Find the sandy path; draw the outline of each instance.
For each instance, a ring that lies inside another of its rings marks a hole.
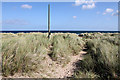
[[[48,64],[49,68],[47,69],[46,67],[47,71],[48,72],[44,72],[48,74],[47,75],[45,74],[42,76],[49,78],[64,78],[71,77],[74,73],[74,69],[76,69],[75,64],[77,61],[82,60],[82,56],[80,55],[85,54],[87,53],[85,51],[81,51],[79,55],[73,56],[71,56],[71,60],[70,61],[66,66],[62,67],[62,65],[58,64],[54,61],[53,62],[49,56],[47,56],[47,58],[44,64]],[[38,77],[40,78],[40,75],[41,73],[36,74],[38,75],[35,74],[35,77],[39,78]]]
[[[41,64],[43,65],[47,65],[42,67],[45,67],[42,69],[47,69],[45,70],[40,70],[40,69],[36,72],[35,73],[31,73],[30,75],[23,76],[20,74],[16,74],[13,76],[9,76],[9,78],[19,78],[17,77],[22,78],[65,78],[70,77],[74,74],[74,70],[76,67],[75,68],[75,63],[80,60],[82,60],[82,54],[86,54],[86,52],[84,51],[82,51],[78,54],[80,55],[72,56],[71,55],[71,60],[70,61],[66,66],[62,67],[62,65],[56,63],[56,61],[52,61],[52,60],[47,54],[46,57],[45,61]]]
[[[71,58],[70,62],[64,67],[59,66],[56,71],[59,73],[57,74],[56,78],[65,78],[70,77],[74,74],[74,70],[76,67],[75,68],[75,63],[80,60],[82,60],[81,54],[82,55],[83,54],[87,54],[85,53],[87,52],[81,51],[79,55],[73,56]]]

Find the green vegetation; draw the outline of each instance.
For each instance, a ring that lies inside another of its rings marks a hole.
[[[120,41],[119,43],[120,38],[119,35],[114,33],[115,34],[108,34],[102,33],[104,34],[98,33],[93,33],[95,34],[91,33],[92,34],[88,33],[90,34],[82,34],[84,35],[83,37],[87,40],[86,42],[86,46],[88,50],[87,51],[88,55],[87,53],[84,57],[84,60],[83,60],[79,62],[78,61],[77,67],[80,67],[78,68],[80,69],[75,72],[78,73],[78,71],[82,71],[82,72],[86,73],[90,71],[91,71],[97,75],[98,75],[102,78],[119,78],[120,72],[120,60],[118,60],[119,54],[118,50],[119,52]],[[76,76],[80,76],[79,74]]]
[[[70,59],[69,60],[70,56],[79,54],[79,53],[82,49],[84,47],[84,43],[81,39],[81,38],[77,36],[79,35],[71,34],[59,34],[61,35],[57,35],[53,36],[53,41],[52,45],[53,43],[53,48],[51,54],[50,54],[52,59],[55,60],[59,61],[57,62],[61,64],[64,63],[62,64],[67,64],[68,63]]]
[[[50,39],[47,38],[47,33],[20,33],[16,34],[8,33],[2,33],[2,63],[2,68],[3,76],[15,75],[13,74],[18,73],[30,73],[30,71],[34,71],[41,68],[44,68],[43,70],[45,70],[45,68],[44,67],[48,65],[42,65],[43,60],[47,59],[46,58],[46,55],[48,55],[55,61],[61,64],[66,65],[68,62],[69,64],[70,57],[71,55],[75,55],[79,54],[79,53],[82,49],[84,45],[84,43],[78,35],[74,34],[67,33],[67,34],[58,33],[52,34]]]
[[[19,33],[15,34],[11,33],[1,33],[0,35],[2,35],[2,44],[1,48],[2,54],[2,68],[3,76],[8,76],[13,75],[16,73],[29,73],[34,72],[40,69],[42,74],[43,71],[44,73],[46,69],[50,69],[45,67],[48,66],[47,64],[43,64],[46,60],[48,55],[53,61],[54,61],[59,64],[63,66],[63,67],[67,65],[70,61],[71,59],[72,61],[71,56],[74,56],[80,54],[80,50],[81,52],[86,46],[87,50],[87,54],[83,55],[83,60],[77,61],[76,64],[76,68],[74,72],[73,78],[119,78],[120,74],[120,58],[117,57],[120,57],[119,50],[120,52],[120,38],[118,33],[84,33],[78,36],[77,34],[65,33],[53,33],[49,39],[47,33]]]
[[[98,78],[100,77],[91,71],[87,72],[88,71],[84,72],[82,71],[78,71],[74,74],[74,78],[79,78],[77,79],[82,78]]]
[[[17,72],[23,72],[34,71],[37,67],[37,65],[41,63],[44,58],[45,54],[47,54],[47,48],[49,44],[49,40],[48,40],[46,35],[29,34],[24,35],[20,34],[16,34],[16,35],[14,34],[10,36],[8,33],[8,35],[6,34],[5,36],[3,35],[4,38],[2,38],[2,63],[3,61],[2,66],[2,71],[4,76],[12,75]]]

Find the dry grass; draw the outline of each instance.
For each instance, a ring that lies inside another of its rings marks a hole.
[[[49,40],[47,40],[47,36],[43,35],[32,35],[32,34],[21,35],[16,34],[16,35],[12,36],[14,35],[8,37],[8,35],[4,35],[7,37],[3,38],[2,43],[2,70],[4,76],[12,75],[17,72],[25,72],[34,71],[37,67],[37,65],[41,63],[44,58],[44,55],[47,54],[47,48],[49,44]]]
[[[55,60],[56,62],[61,63],[64,65],[66,65],[69,61],[70,55],[74,55],[79,54],[84,45],[84,43],[78,35],[74,34],[67,33],[67,34],[60,33],[56,33],[52,34],[50,39],[47,38],[47,33],[19,33],[15,34],[11,33],[3,33],[1,34],[2,36],[2,48],[1,46],[2,54],[2,68],[3,76],[15,75],[13,74],[18,73],[30,73],[39,69],[45,70],[45,66],[49,66],[47,65],[42,65],[43,60],[47,59],[46,58],[46,55],[50,55],[51,59]]]
[[[108,34],[103,33],[105,34],[97,33],[93,33],[89,34],[83,34],[85,39],[87,39],[86,44],[87,48],[88,48],[87,52],[89,53],[83,57],[85,57],[85,59],[84,60],[79,62],[78,65],[79,69],[80,67],[80,71],[82,70],[83,72],[87,72],[92,71],[92,72],[97,74],[98,75],[102,78],[110,78],[108,77],[115,78],[119,78],[120,68],[119,52],[120,41],[119,43],[120,38],[118,33],[110,34],[106,33]]]
[[[52,42],[53,46],[52,50],[51,54],[50,54],[52,59],[56,61],[58,61],[58,63],[63,64],[61,63],[66,64],[69,62],[70,58],[70,56],[79,54],[79,53],[82,49],[84,47],[84,43],[81,39],[81,37],[80,39],[77,35],[65,34],[59,34],[61,35],[57,35],[53,36],[53,44]]]
[[[43,64],[43,62],[45,62],[49,55],[50,58],[57,63],[64,66],[69,63],[70,59],[71,61],[71,56],[79,54],[80,51],[85,47],[87,47],[88,48],[87,53],[89,54],[84,55],[84,60],[80,61],[79,60],[76,64],[77,69],[78,68],[73,77],[76,78],[99,78],[97,77],[106,78],[110,77],[113,78],[118,78],[120,75],[120,58],[117,57],[120,57],[119,50],[120,52],[120,38],[118,33],[88,33],[80,34],[84,37],[78,37],[78,35],[77,34],[65,33],[55,33],[51,34],[51,38],[49,40],[47,34],[48,33],[19,33],[15,34],[11,33],[2,33],[0,34],[2,37],[2,44],[1,48],[2,56],[2,68],[3,76],[6,76],[13,75],[16,73],[30,73],[34,72],[38,70],[41,70],[41,73],[45,72],[47,67],[47,69],[49,68],[47,64]]]

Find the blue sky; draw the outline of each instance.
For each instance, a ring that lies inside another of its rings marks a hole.
[[[2,26],[2,30],[47,30],[48,5],[49,4],[50,4],[51,10],[51,30],[91,30],[110,31],[117,31],[118,29],[118,3],[116,2],[81,2],[78,1],[74,2],[3,2],[2,5],[2,22],[3,22]]]

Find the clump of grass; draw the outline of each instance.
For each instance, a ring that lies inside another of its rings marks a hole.
[[[91,71],[87,72],[89,71],[85,72],[79,71],[75,73],[74,76],[76,78],[99,78],[99,75],[97,75]]]
[[[119,52],[118,52],[120,44],[119,42],[120,38],[119,39],[117,34],[116,36],[111,35],[113,36],[106,34],[108,35],[103,35],[105,34],[101,35],[102,36],[98,38],[94,38],[88,39],[86,44],[88,49],[87,53],[88,51],[88,53],[89,54],[85,55],[85,59],[84,60],[79,62],[78,65],[79,68],[83,70],[81,71],[91,71],[95,73],[101,77],[102,78],[106,78],[104,77],[109,78],[107,77],[115,78],[119,76],[119,74],[120,70],[117,68],[120,68],[120,64],[118,63],[120,63],[118,58]],[[89,35],[92,36],[94,35]]]
[[[118,37],[118,34],[120,33],[101,33],[97,32],[99,33],[83,33],[79,35],[84,37],[82,38],[89,39],[100,39],[112,37]]]
[[[59,61],[57,62],[63,64],[61,63],[66,64],[69,62],[70,58],[70,56],[79,54],[79,53],[82,49],[84,47],[84,43],[81,38],[80,39],[77,35],[73,34],[75,35],[65,34],[67,35],[63,34],[58,34],[60,35],[54,35],[53,40],[53,48],[51,54],[51,58],[56,61]]]
[[[39,69],[45,71],[47,65],[41,65],[45,62],[46,56],[47,55],[48,55],[52,58],[51,59],[63,65],[66,65],[71,60],[71,56],[79,54],[79,53],[85,46],[84,44],[86,43],[86,47],[88,48],[88,54],[85,55],[83,60],[78,62],[76,66],[78,69],[79,70],[75,72],[74,77],[77,78],[87,78],[106,77],[118,77],[120,74],[120,58],[117,57],[120,57],[119,51],[120,52],[119,48],[120,46],[120,38],[117,33],[112,34],[98,33],[85,33],[82,38],[77,35],[78,34],[62,33],[57,33],[51,34],[51,36],[49,40],[48,38],[48,34],[46,33],[19,33],[15,34],[11,33],[5,33],[1,34],[2,36],[2,44],[1,48],[2,56],[2,68],[3,76],[6,76],[13,75],[16,73],[30,73],[38,70]]]
[[[26,72],[24,73],[31,71],[33,71],[37,69],[37,68],[39,64],[39,68],[40,67],[39,63],[40,65],[42,61],[42,59],[44,59],[46,53],[47,55],[47,48],[49,45],[49,40],[48,40],[46,35],[41,35],[29,34],[25,34],[27,35],[23,35],[19,36],[19,35],[15,37],[10,37],[10,35],[8,39],[4,38],[3,37],[2,44],[2,68],[3,76],[6,76],[15,74],[17,72],[21,72],[19,73]]]
[[[4,33],[2,36],[2,48],[1,46],[2,54],[2,68],[3,76],[15,75],[13,74],[18,73],[28,73],[36,71],[39,69],[44,71],[46,66],[49,66],[47,65],[42,65],[42,62],[44,62],[46,58],[46,55],[50,54],[50,52],[52,53],[50,57],[58,62],[63,63],[63,65],[67,64],[68,63],[70,59],[70,55],[75,55],[79,54],[79,53],[84,45],[83,46],[84,42],[75,34],[65,33],[67,34],[59,33],[51,34],[51,38],[49,40],[48,38],[48,34],[46,33],[20,33],[14,34],[10,33]],[[51,50],[50,47],[52,46],[53,46]]]

